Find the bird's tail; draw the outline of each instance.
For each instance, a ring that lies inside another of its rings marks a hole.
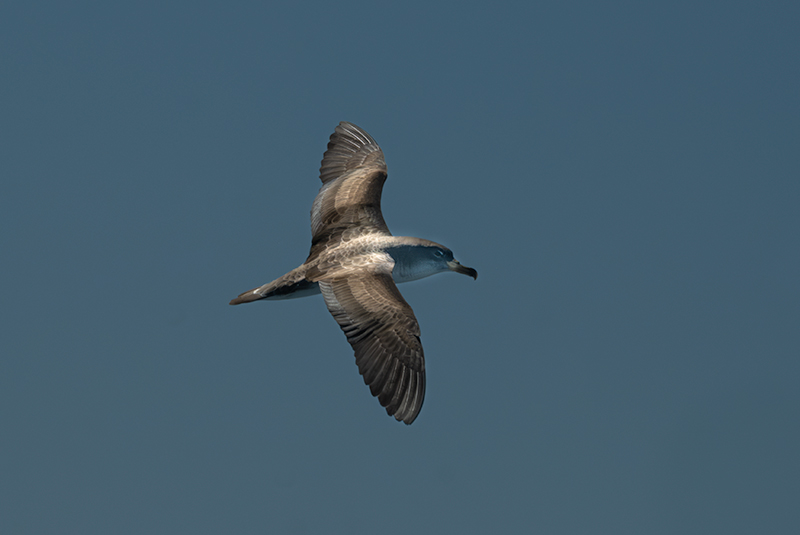
[[[248,291],[241,294],[237,297],[231,300],[229,304],[232,305],[236,305],[240,304],[254,301],[264,299],[264,296],[260,295],[259,291],[260,287]]]
[[[298,298],[320,293],[318,283],[309,281],[305,277],[306,266],[304,265],[265,285],[247,291],[230,301],[229,305],[236,305],[263,299],[269,299],[273,300],[284,299]]]

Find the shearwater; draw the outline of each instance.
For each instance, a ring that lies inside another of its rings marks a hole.
[[[454,259],[452,251],[445,246],[420,238],[392,236],[383,218],[380,207],[381,193],[387,174],[383,151],[369,134],[352,123],[341,122],[331,136],[321,164],[320,175],[323,184],[313,203],[311,214],[312,242],[309,256],[302,265],[273,281],[241,294],[229,303],[235,305],[264,299],[271,300],[295,298],[322,293],[328,309],[340,326],[354,350],[357,367],[365,382],[388,414],[410,425],[420,413],[425,393],[425,365],[419,325],[411,308],[397,289],[396,283],[412,281],[446,271],[451,271],[477,278],[476,270],[464,266]]]

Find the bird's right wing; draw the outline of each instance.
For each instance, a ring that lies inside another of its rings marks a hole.
[[[419,338],[420,332],[419,325],[411,308],[399,292],[389,271],[372,267],[361,270],[349,276],[320,280],[319,285],[329,310],[342,329],[354,350],[358,369],[372,393],[386,409],[387,413],[408,424],[412,423],[421,410],[425,393],[425,371],[423,349]]]

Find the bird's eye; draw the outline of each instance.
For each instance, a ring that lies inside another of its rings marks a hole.
[[[434,255],[437,257],[443,257],[445,252],[439,249],[437,249],[434,251]]]

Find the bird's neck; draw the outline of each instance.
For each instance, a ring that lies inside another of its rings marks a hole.
[[[392,273],[393,278],[397,283],[413,281],[433,275],[437,273],[441,272],[441,267],[429,261],[429,254],[425,247],[425,240],[419,240],[419,244],[408,244],[407,242],[397,243],[392,246],[386,248],[385,252],[391,256],[395,264]],[[408,240],[406,237],[401,239]]]

